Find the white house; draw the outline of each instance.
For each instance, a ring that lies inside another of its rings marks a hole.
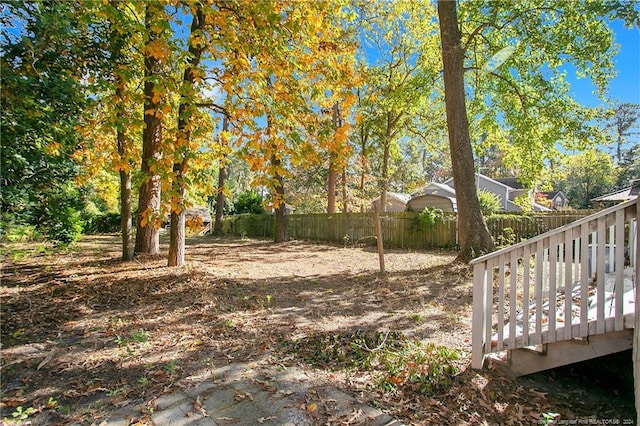
[[[518,183],[516,178],[493,179],[476,172],[475,177],[476,185],[479,190],[484,190],[496,195],[500,201],[501,205],[501,210],[505,212],[521,212],[522,208],[514,202],[517,197],[525,193],[525,189]],[[413,211],[420,211],[427,207],[442,208],[437,205],[422,202],[423,201],[434,201],[438,205],[442,201],[433,198],[427,199],[423,198],[414,202],[413,198],[417,199],[426,195],[436,195],[442,197],[446,197],[451,199],[455,210],[457,206],[454,180],[451,178],[441,184],[433,182],[423,188],[412,195],[412,198],[407,205],[411,206]],[[532,201],[533,210],[538,211],[549,211],[551,210]]]

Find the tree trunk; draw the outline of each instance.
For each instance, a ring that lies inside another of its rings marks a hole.
[[[348,213],[348,207],[347,186],[347,176],[346,169],[343,169],[342,174],[342,204],[343,204],[342,208],[342,212],[344,213]]]
[[[336,189],[337,173],[335,159],[336,154],[333,152],[329,152],[329,166],[327,182],[327,213],[331,214],[335,213],[336,197]],[[337,131],[340,126],[339,105],[336,101],[333,107],[332,116],[334,131]]]
[[[277,243],[288,241],[286,206],[285,200],[284,179],[277,171],[274,177],[278,183],[275,189],[277,194],[274,198],[275,221],[274,242]],[[276,170],[281,166],[281,160],[273,153],[271,157],[271,162]]]
[[[201,56],[204,50],[203,43],[189,43],[189,59],[183,75],[183,84],[178,116],[178,125],[175,146],[175,155],[180,156],[173,166],[174,176],[172,188],[178,195],[178,203],[177,208],[172,208],[171,216],[170,239],[168,262],[168,266],[182,266],[185,262],[185,234],[186,210],[185,203],[186,189],[185,178],[189,154],[189,144],[191,137],[191,132],[188,128],[192,115],[196,113],[194,86],[196,78],[196,71],[199,65]],[[192,18],[191,31],[191,36],[201,31],[204,24],[204,13],[200,4],[196,4]]]
[[[336,186],[337,174],[334,162],[331,158],[329,162],[329,167],[327,181],[327,213],[331,214],[335,213],[336,197]]]
[[[388,183],[389,165],[390,148],[392,140],[393,114],[390,110],[387,114],[387,122],[385,131],[384,142],[383,160],[382,169],[381,190],[379,212],[386,213],[386,207]]]
[[[172,210],[170,218],[170,241],[168,257],[168,267],[185,265],[185,254],[186,250],[185,246],[186,232],[185,228],[186,224],[186,212],[184,206],[180,206],[178,211]],[[178,183],[178,188],[177,188],[180,199],[184,200],[186,194],[186,190],[183,183]],[[182,165],[174,166],[174,172],[182,177],[183,170]]]
[[[473,155],[469,133],[469,127],[466,110],[464,82],[464,53],[461,43],[461,33],[458,25],[456,1],[438,0],[438,14],[442,45],[446,114],[454,182],[456,194],[458,213],[458,229],[460,250],[457,259],[467,263],[474,257],[494,250],[494,245],[480,209],[475,179]]]
[[[133,243],[132,220],[131,197],[131,177],[130,173],[123,171],[119,171],[120,179],[121,222],[122,244],[122,260],[131,260],[134,256]]]
[[[157,223],[160,208],[161,184],[159,175],[151,170],[150,165],[161,158],[162,128],[162,119],[155,113],[159,110],[161,101],[154,96],[154,89],[158,89],[155,80],[161,70],[161,62],[155,57],[146,54],[144,61],[145,69],[144,98],[144,117],[145,127],[143,131],[143,149],[141,170],[144,177],[139,191],[135,253],[157,254],[160,252],[159,245],[159,230]],[[151,2],[146,5],[145,21],[146,25],[146,30],[149,36],[147,43],[149,45],[161,37],[160,33],[153,29],[153,25],[162,6]]]
[[[214,227],[213,233],[217,236],[222,236],[223,233],[222,228],[222,224],[224,205],[225,200],[224,191],[225,182],[227,174],[226,169],[226,156],[220,160],[216,201],[216,207]],[[223,119],[222,131],[228,131],[228,117],[225,115]]]
[[[359,188],[360,190],[361,204],[360,210],[362,214],[366,209],[366,203],[365,184],[367,168],[366,147],[368,138],[366,132],[364,128],[364,124],[361,124],[360,131],[361,155],[361,166],[360,183]]]
[[[131,260],[133,256],[132,212],[131,201],[131,174],[126,168],[120,168],[119,172],[120,184],[120,206],[121,226],[122,248],[122,259],[126,261]],[[115,97],[117,101],[116,112],[117,116],[115,120],[119,123],[123,123],[126,113],[124,100],[126,87],[126,83],[121,73],[116,70],[114,74],[116,85]],[[123,38],[117,30],[113,30],[111,40],[111,55],[114,61],[114,67],[121,63],[124,52],[123,45]],[[120,159],[128,161],[126,148],[129,143],[124,129],[124,125],[120,124],[117,128],[116,136],[117,150]],[[118,5],[114,0],[111,0],[111,6],[117,9]],[[110,24],[115,27],[116,23]]]

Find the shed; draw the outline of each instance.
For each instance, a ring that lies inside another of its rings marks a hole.
[[[412,198],[407,204],[407,211],[420,212],[426,208],[436,208],[441,210],[444,212],[456,212],[457,210],[456,199],[451,197],[431,194],[424,195],[420,195]]]
[[[388,192],[386,194],[385,212],[404,212],[406,209],[407,203],[411,197],[410,195],[402,193]],[[372,208],[374,204],[380,207],[380,200],[381,196],[371,200]]]

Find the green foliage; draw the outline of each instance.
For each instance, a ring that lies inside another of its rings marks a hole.
[[[93,215],[84,215],[83,219],[85,222],[84,229],[84,233],[89,234],[111,233],[118,232],[121,228],[121,217],[120,213],[109,212],[105,213],[101,213]]]
[[[375,377],[376,386],[386,392],[402,388],[423,394],[432,394],[445,390],[450,386],[457,371],[455,361],[460,357],[456,351],[430,343],[408,339],[399,332],[376,332],[360,330],[354,333],[337,333],[312,336],[291,343],[293,350],[307,362],[313,365],[328,366],[335,368],[355,368],[372,372]]]
[[[234,204],[234,213],[239,214],[248,213],[261,214],[265,212],[262,198],[256,193],[252,191],[248,191],[239,195],[237,199]]]
[[[480,209],[482,213],[485,217],[492,215],[499,211],[501,207],[500,199],[497,195],[486,190],[478,190],[478,196],[480,204]]]
[[[433,208],[426,208],[414,218],[414,229],[425,232],[430,231],[434,229],[436,225],[443,222],[445,217],[444,213],[441,209]]]
[[[614,189],[617,178],[617,170],[611,158],[608,154],[594,150],[587,150],[587,151],[570,156],[562,168],[562,173],[565,178],[561,181],[557,182],[557,186],[568,198],[571,207],[578,209],[587,209],[592,208],[591,199],[606,194]]]
[[[80,141],[76,129],[88,101],[80,78],[90,75],[89,66],[97,64],[102,55],[87,31],[86,23],[78,19],[76,5],[71,2],[51,2],[46,5],[38,2],[9,2],[3,10],[3,23],[14,30],[4,32],[0,45],[4,54],[0,57],[2,91],[0,93],[2,104],[0,126],[2,137],[2,155],[0,159],[0,174],[2,181],[0,200],[4,212],[3,225],[34,226],[48,238],[65,244],[74,240],[81,231],[81,221],[78,216],[79,206],[68,202],[66,196],[80,167],[71,156]]]

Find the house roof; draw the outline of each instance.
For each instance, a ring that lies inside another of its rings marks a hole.
[[[475,173],[475,176],[477,180],[483,179],[483,180],[495,183],[504,187],[508,190],[517,189],[519,189],[511,186],[510,186],[496,179],[491,178],[486,176],[479,173]],[[453,178],[451,178],[443,182],[447,185],[455,188]],[[522,186],[519,187],[522,188]]]
[[[538,194],[540,194],[544,195],[547,199],[551,199],[555,198],[558,194],[562,194],[564,197],[564,195],[561,191],[557,190],[558,191],[539,191]]]
[[[512,188],[517,189],[524,189],[524,186],[519,182],[517,177],[508,177],[504,178],[493,178],[493,181],[494,180]]]
[[[591,201],[596,202],[620,202],[629,200],[637,197],[640,193],[640,178],[633,181],[631,186],[615,192],[607,194],[591,199]]]
[[[424,195],[436,195],[455,196],[455,189],[450,186],[443,183],[432,182],[410,195],[412,199],[413,198]]]
[[[387,201],[391,198],[395,199],[405,204],[411,199],[411,195],[403,193],[388,192],[386,193],[387,199]],[[379,196],[372,200],[372,202],[378,201],[380,200],[380,196]]]

